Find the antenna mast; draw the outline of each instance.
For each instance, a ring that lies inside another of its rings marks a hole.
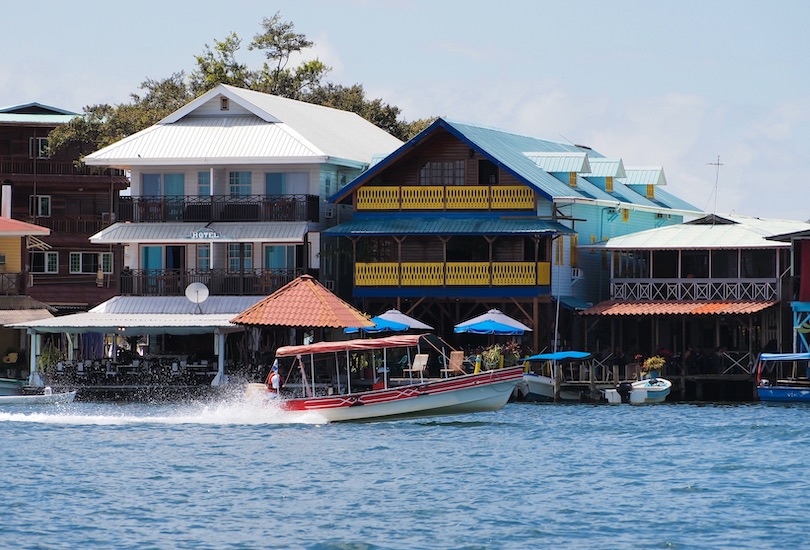
[[[718,194],[719,174],[720,168],[723,164],[720,161],[720,156],[718,153],[716,161],[711,163],[707,163],[707,165],[711,165],[716,167],[716,178],[714,188],[714,204],[712,214],[715,215],[717,214],[717,198]]]

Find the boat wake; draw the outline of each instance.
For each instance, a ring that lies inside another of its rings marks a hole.
[[[0,423],[30,423],[60,425],[97,425],[102,426],[125,425],[212,425],[321,424],[327,423],[323,417],[313,412],[295,412],[285,411],[271,401],[249,401],[242,397],[214,402],[193,402],[182,404],[158,404],[76,403],[60,406],[31,406],[0,409]]]

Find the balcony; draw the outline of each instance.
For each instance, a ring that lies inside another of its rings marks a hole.
[[[0,273],[0,295],[6,296],[11,295],[24,294],[25,289],[23,275],[22,273]]]
[[[133,222],[216,222],[238,221],[242,222],[257,221],[319,221],[320,197],[313,195],[294,195],[272,196],[258,195],[240,196],[219,195],[215,196],[155,196],[119,197],[117,220]]]
[[[637,279],[613,278],[611,282],[611,297],[616,300],[639,301],[773,301],[780,299],[778,279]]]
[[[27,221],[36,225],[49,228],[53,233],[77,235],[75,234],[91,235],[110,225],[112,222],[107,213],[90,216],[81,216],[69,218],[52,216],[50,217],[30,217]]]
[[[355,268],[355,285],[359,287],[379,286],[383,287],[406,286],[446,286],[465,287],[484,286],[488,287],[525,286],[546,286],[550,284],[550,262],[450,262],[380,263],[356,263]]]
[[[302,274],[302,269],[252,269],[241,273],[222,269],[211,270],[125,270],[121,275],[121,294],[126,295],[161,296],[183,296],[188,285],[195,282],[205,283],[212,295],[268,295]]]
[[[532,210],[536,208],[534,191],[525,186],[404,186],[400,187],[388,186],[364,186],[357,190],[356,203],[356,210],[361,211],[382,210],[386,211],[397,210],[407,211],[414,210]]]
[[[123,170],[89,166],[71,161],[59,161],[47,159],[35,159],[25,156],[0,156],[0,174],[17,175],[35,175],[78,176],[124,176],[125,172]]]

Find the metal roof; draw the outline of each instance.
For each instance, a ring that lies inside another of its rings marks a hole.
[[[596,157],[589,157],[589,164],[591,169],[590,173],[585,175],[585,177],[607,177],[622,178],[626,176],[624,165],[622,159],[611,159]]]
[[[629,302],[609,300],[598,304],[579,313],[583,315],[628,316],[663,315],[742,315],[756,313],[775,305],[776,301],[708,301],[698,302],[664,301]]]
[[[663,201],[656,202],[646,199],[644,190],[635,190],[625,185],[617,178],[614,182],[614,193],[607,194],[592,183],[582,184],[577,179],[577,187],[570,186],[536,164],[530,157],[539,158],[546,153],[552,158],[565,158],[566,154],[586,154],[589,165],[597,164],[603,155],[587,147],[553,142],[481,126],[440,118],[407,143],[367,170],[329,199],[332,203],[343,202],[359,187],[371,181],[384,170],[419,146],[426,137],[443,130],[450,132],[474,151],[491,161],[550,201],[601,201],[612,206],[623,207],[635,205],[658,211],[677,210]],[[662,185],[666,183],[662,169],[658,167],[648,169],[635,168],[630,181],[648,181]],[[701,210],[680,200],[681,211],[697,213]],[[617,173],[621,173],[619,166],[613,166]],[[585,172],[580,178],[592,175]],[[619,205],[617,201],[626,205]]]
[[[309,227],[308,222],[210,222],[125,223],[118,222],[91,236],[89,241],[94,244],[129,243],[173,243],[193,241],[197,243],[226,242],[269,242],[277,244],[302,244]]]
[[[424,217],[393,218],[380,216],[373,218],[355,219],[325,230],[321,233],[332,236],[396,235],[496,235],[550,233],[573,234],[572,230],[555,221],[533,218],[476,218],[458,217],[454,218]]]
[[[591,169],[588,160],[588,155],[584,152],[553,153],[545,152],[524,152],[523,154],[543,170],[552,173],[572,172],[585,173],[590,173]]]
[[[666,180],[662,167],[625,167],[626,176],[622,178],[622,182],[627,185],[657,185],[661,186],[666,185]]]
[[[195,334],[242,330],[230,321],[235,315],[257,303],[263,298],[254,296],[211,296],[198,306],[184,297],[130,297],[118,296],[95,307],[88,312],[8,325],[11,328],[25,328],[40,333],[57,333],[66,332],[81,333],[92,332],[134,335],[143,334]]]
[[[770,220],[737,216],[724,216],[721,223],[714,223],[716,216],[707,216],[700,219],[685,223],[652,229],[612,238],[605,242],[594,245],[581,245],[581,247],[602,248],[614,250],[627,250],[700,249],[772,248],[788,247],[790,243],[781,243],[769,240],[768,237],[777,234],[810,229],[810,223],[782,220]]]
[[[9,124],[15,123],[22,124],[33,124],[54,126],[68,123],[79,114],[70,111],[34,102],[26,104],[0,108],[0,124],[4,123]]]
[[[242,164],[247,163],[270,164],[304,162],[326,162],[356,166],[368,165],[375,154],[387,154],[402,145],[401,141],[354,113],[220,84],[153,126],[88,155],[84,160],[89,165],[129,166],[215,164]],[[222,98],[227,98],[234,107],[222,112],[219,107]]]
[[[0,236],[5,237],[13,237],[17,236],[21,237],[34,235],[35,236],[46,236],[50,235],[50,229],[39,225],[32,224],[6,217],[0,217]]]

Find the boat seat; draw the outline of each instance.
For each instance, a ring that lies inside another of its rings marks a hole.
[[[421,381],[424,377],[424,373],[426,372],[429,355],[427,354],[417,354],[414,358],[413,362],[411,366],[403,369],[403,373],[408,373],[409,377],[412,377],[413,374],[418,373]]]
[[[452,351],[450,353],[449,360],[445,368],[441,369],[441,373],[448,377],[452,375],[465,374],[466,373],[463,367],[464,355],[462,351]]]

